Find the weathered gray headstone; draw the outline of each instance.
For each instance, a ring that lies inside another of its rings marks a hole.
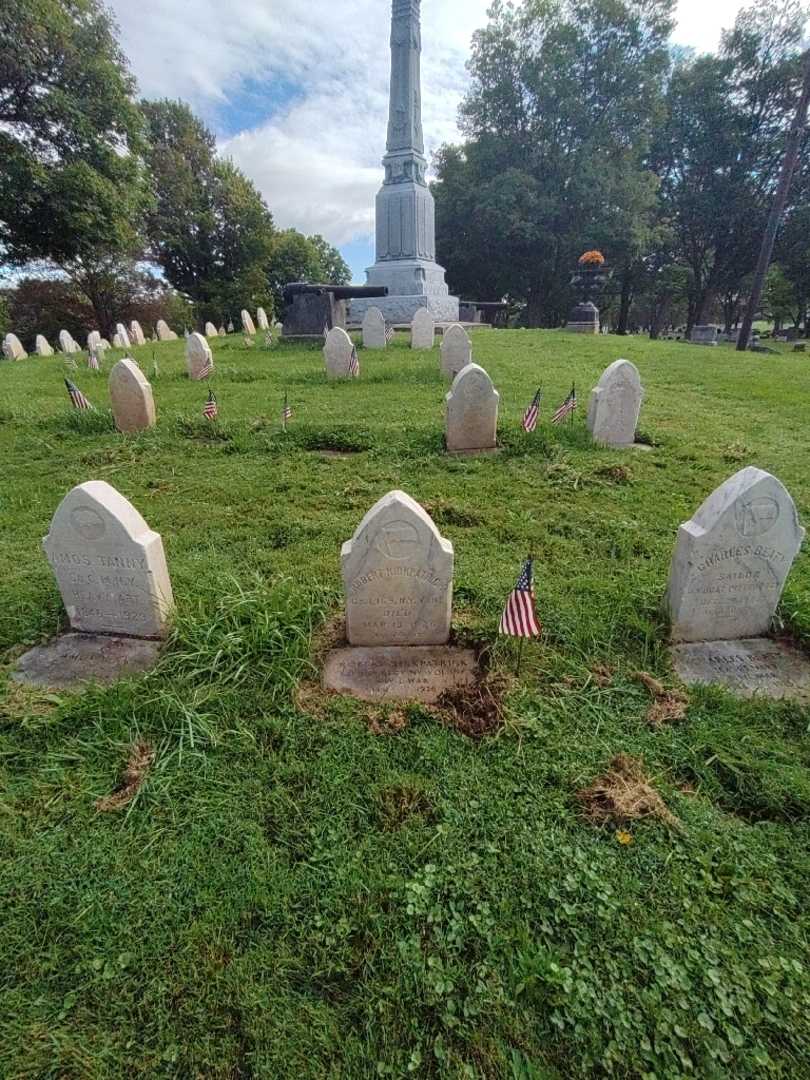
[[[7,333],[3,341],[3,354],[6,359],[11,361],[15,361],[27,358],[27,353],[16,335],[12,333]]]
[[[97,330],[92,330],[87,336],[87,347],[88,351],[97,351],[101,345],[102,339],[100,332]]]
[[[347,640],[355,646],[444,645],[449,639],[451,617],[454,557],[452,544],[443,538],[425,510],[403,491],[392,491],[377,502],[362,520],[352,539],[343,545],[341,560],[347,607]]]
[[[121,360],[112,368],[109,379],[109,387],[112,409],[117,429],[123,433],[133,433],[153,427],[156,421],[155,405],[151,386],[134,360],[127,358]]]
[[[680,678],[689,685],[719,685],[744,698],[759,696],[776,699],[788,698],[810,703],[810,665],[805,655],[790,643],[769,638],[743,639],[681,644],[671,647],[673,664]]]
[[[435,321],[428,308],[419,308],[415,314],[411,326],[411,348],[419,350],[434,348],[435,339]]]
[[[208,338],[213,338],[219,336],[217,328],[215,327],[213,323],[210,321],[206,323],[205,330],[205,336]]]
[[[269,320],[265,311],[261,306],[257,310],[257,324],[260,330],[265,331],[269,330],[270,328]]]
[[[120,333],[116,332],[114,335],[112,344],[113,348],[118,349],[124,349],[129,347],[125,342]]]
[[[90,481],[75,488],[65,497],[56,512],[43,546],[56,576],[72,629],[88,634],[118,634],[129,637],[160,638],[166,635],[173,602],[172,592],[161,537],[150,529],[139,513],[119,492],[104,481]]]
[[[633,445],[644,394],[638,370],[631,362],[622,359],[613,363],[605,370],[591,396],[588,414],[588,427],[595,442],[608,447],[623,448]]]
[[[352,648],[336,650],[328,654],[324,667],[323,681],[327,688],[370,702],[398,700],[418,701],[429,704],[436,703],[444,693],[475,684],[480,676],[474,650],[452,648],[448,646],[410,647],[393,646],[384,648]]]
[[[385,319],[381,311],[377,307],[371,306],[366,312],[362,324],[363,346],[369,349],[386,349]]]
[[[703,326],[695,326],[692,331],[690,339],[691,343],[707,346],[716,346],[718,343],[718,329],[714,326],[705,325]]]
[[[190,334],[186,340],[186,360],[189,377],[193,380],[207,379],[213,372],[213,355],[210,347],[205,337],[197,332]]]
[[[45,336],[40,334],[36,336],[35,348],[37,355],[41,357],[51,356],[55,355],[53,349],[50,345]]]
[[[131,347],[131,343],[127,329],[120,321],[116,326],[116,336],[122,344],[118,347],[122,347],[128,349]]]
[[[354,347],[352,340],[346,331],[336,326],[328,332],[323,351],[325,362],[327,378],[352,378],[352,355]]]
[[[226,337],[228,335],[224,326],[220,326],[219,330],[218,331],[218,336],[222,337]]]
[[[156,330],[158,339],[163,342],[177,340],[178,338],[177,334],[171,330],[165,320],[161,319],[156,323]]]
[[[137,320],[132,320],[130,326],[129,334],[132,344],[139,346],[146,344],[146,339],[142,328],[140,324]]]
[[[81,351],[78,344],[67,330],[63,329],[58,336],[60,347],[63,353],[70,354],[76,353]]]
[[[493,449],[496,445],[496,438],[499,402],[499,395],[486,371],[477,364],[471,363],[464,366],[455,378],[450,391],[446,397],[446,442],[448,451],[455,452]]]
[[[248,311],[243,309],[241,313],[241,319],[244,332],[249,336],[254,336],[256,333],[256,329],[252,319]]]
[[[444,331],[441,346],[441,370],[444,377],[452,381],[463,367],[472,362],[472,347],[471,342],[464,328],[457,324],[453,324]]]
[[[673,558],[667,600],[674,642],[705,642],[758,637],[768,633],[789,572],[806,533],[799,523],[796,508],[790,494],[773,475],[751,466],[737,473],[713,492],[690,521],[681,526]]]

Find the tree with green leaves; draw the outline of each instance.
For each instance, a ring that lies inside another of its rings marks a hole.
[[[135,86],[117,42],[111,18],[99,0],[18,0],[0,5],[0,249],[5,262],[19,266],[38,260],[58,268],[82,289],[93,307],[99,327],[107,333],[112,325],[110,287],[141,253],[140,222],[149,197],[142,157],[142,118],[134,98]]]
[[[470,68],[473,83],[460,111],[466,142],[462,148],[444,148],[438,158],[438,180],[433,187],[437,205],[439,254],[453,289],[476,299],[499,298],[526,299],[529,325],[560,325],[572,301],[568,283],[577,258],[586,248],[601,247],[620,271],[629,271],[646,244],[656,198],[657,179],[645,165],[653,128],[660,118],[663,80],[670,65],[668,43],[675,0],[527,0],[514,5],[497,0],[490,10],[489,25],[475,34]]]

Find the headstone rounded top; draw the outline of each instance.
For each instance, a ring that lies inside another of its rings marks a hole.
[[[402,490],[394,490],[381,498],[362,519],[351,540],[344,543],[341,554],[341,564],[347,599],[347,637],[351,645],[385,646],[390,645],[437,645],[446,643],[449,637],[452,597],[453,545],[443,538],[424,508]]]
[[[617,448],[627,448],[634,444],[639,416],[644,394],[639,372],[635,365],[623,358],[611,364],[603,373],[591,396],[588,412],[588,427],[595,442],[600,445]]]
[[[382,325],[384,328],[385,322],[382,311],[375,306],[369,306],[366,312],[363,321],[363,325]]]
[[[777,477],[755,467],[746,467],[727,480],[706,499],[691,520],[681,525],[672,562],[667,600],[675,642],[715,641],[759,637],[769,632],[788,574],[805,537],[793,499]]]
[[[484,368],[477,364],[471,362],[459,371],[455,376],[450,390],[447,395],[448,399],[461,391],[469,392],[474,387],[477,394],[479,388],[486,389],[497,397],[499,396],[490,377]]]
[[[411,329],[411,346],[415,349],[428,349],[434,347],[435,337],[435,319],[427,307],[417,309],[412,320]]]
[[[383,349],[387,347],[385,319],[381,310],[374,305],[367,309],[363,319],[362,326],[363,343],[364,347],[374,349]]]
[[[46,542],[57,532],[71,534],[77,543],[83,542],[94,543],[100,541],[119,542],[142,539],[152,533],[147,523],[131,503],[111,485],[104,481],[88,481],[75,487],[63,498],[54,515]]]
[[[247,310],[243,309],[241,312],[241,318],[243,329],[247,335],[252,336],[257,332],[251,316]]]
[[[471,363],[464,366],[456,375],[450,390],[446,396],[447,411],[446,424],[446,445],[449,452],[491,450],[497,446],[497,425],[500,396],[496,390],[488,373],[477,364]]]
[[[464,328],[459,324],[455,323],[446,329],[443,336],[441,346],[441,370],[445,377],[452,380],[462,368],[471,363],[472,359],[472,349],[471,342]]]
[[[634,385],[641,388],[641,379],[640,374],[636,366],[631,362],[625,359],[618,359],[607,367],[600,378],[597,386],[602,387],[611,384],[621,378]]]
[[[189,377],[195,380],[206,378],[213,372],[213,354],[206,338],[197,331],[189,334],[186,340],[186,360]]]
[[[9,331],[6,335],[3,341],[3,352],[7,359],[15,361],[21,359],[25,359],[27,354],[17,336]]]
[[[100,332],[97,330],[91,330],[87,336],[87,346],[89,350],[92,350],[98,348],[102,340]]]
[[[130,358],[124,358],[116,363],[111,370],[108,383],[114,417],[118,430],[124,433],[132,433],[144,430],[154,426],[156,417],[152,389],[150,384],[136,362]]]
[[[39,334],[36,338],[36,350],[39,356],[53,356],[53,350],[47,339],[44,335]]]

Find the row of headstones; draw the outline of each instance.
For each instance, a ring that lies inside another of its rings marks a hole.
[[[389,334],[383,313],[376,306],[371,306],[367,310],[362,323],[362,339],[363,347],[369,349],[385,349],[389,343]],[[436,323],[428,308],[419,308],[414,316],[411,325],[411,349],[432,349],[435,343]]]
[[[750,466],[729,479],[704,502],[693,519],[681,526],[673,557],[666,603],[675,642],[718,641],[763,636],[769,632],[789,571],[805,537],[792,498],[776,477]],[[58,508],[43,546],[57,579],[73,631],[158,639],[167,633],[173,599],[162,541],[127,500],[105,482],[91,481],[72,489]],[[453,545],[442,537],[426,511],[406,494],[395,490],[379,500],[363,519],[351,540],[342,546],[341,561],[346,594],[347,640],[354,646],[441,645],[450,635],[454,558]],[[381,618],[382,609],[396,609],[396,618]]]

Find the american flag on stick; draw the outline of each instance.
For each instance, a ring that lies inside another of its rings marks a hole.
[[[63,364],[66,369],[72,371],[77,371],[78,367],[77,363],[74,357],[69,354],[65,354],[63,358]]]
[[[282,422],[284,430],[286,431],[287,423],[293,416],[293,412],[292,408],[289,404],[287,392],[285,393],[284,404],[282,412]]]
[[[573,420],[573,414],[577,407],[577,401],[575,385],[568,396],[551,418],[552,424],[559,424],[570,414]]]
[[[499,633],[506,636],[528,638],[539,636],[542,628],[537,618],[533,585],[533,560],[531,555],[525,563],[515,588],[508,597],[500,625]]]
[[[77,386],[70,380],[66,378],[65,383],[69,396],[74,408],[78,410],[94,410],[94,406],[89,401]]]
[[[395,334],[395,329],[391,326],[387,326],[385,332],[385,337],[386,345],[390,344],[394,340]]]
[[[349,363],[349,373],[350,377],[358,377],[360,373],[360,368],[359,359],[356,346],[353,346],[352,352]]]
[[[207,420],[212,421],[216,420],[218,416],[218,405],[217,400],[212,390],[209,387],[209,393],[208,398],[203,410],[203,415]]]
[[[325,323],[324,326],[323,331],[323,335],[325,341],[328,336],[329,332],[329,328],[327,323]]]
[[[210,378],[214,371],[213,357],[212,354],[206,357],[205,363],[197,377],[199,381],[206,380]]]
[[[88,356],[88,369],[95,371],[99,371],[100,369],[99,361],[97,352],[94,350],[90,350]]]
[[[523,430],[528,433],[533,432],[536,428],[539,419],[542,396],[542,388],[538,388],[533,400],[524,414],[522,422]]]

